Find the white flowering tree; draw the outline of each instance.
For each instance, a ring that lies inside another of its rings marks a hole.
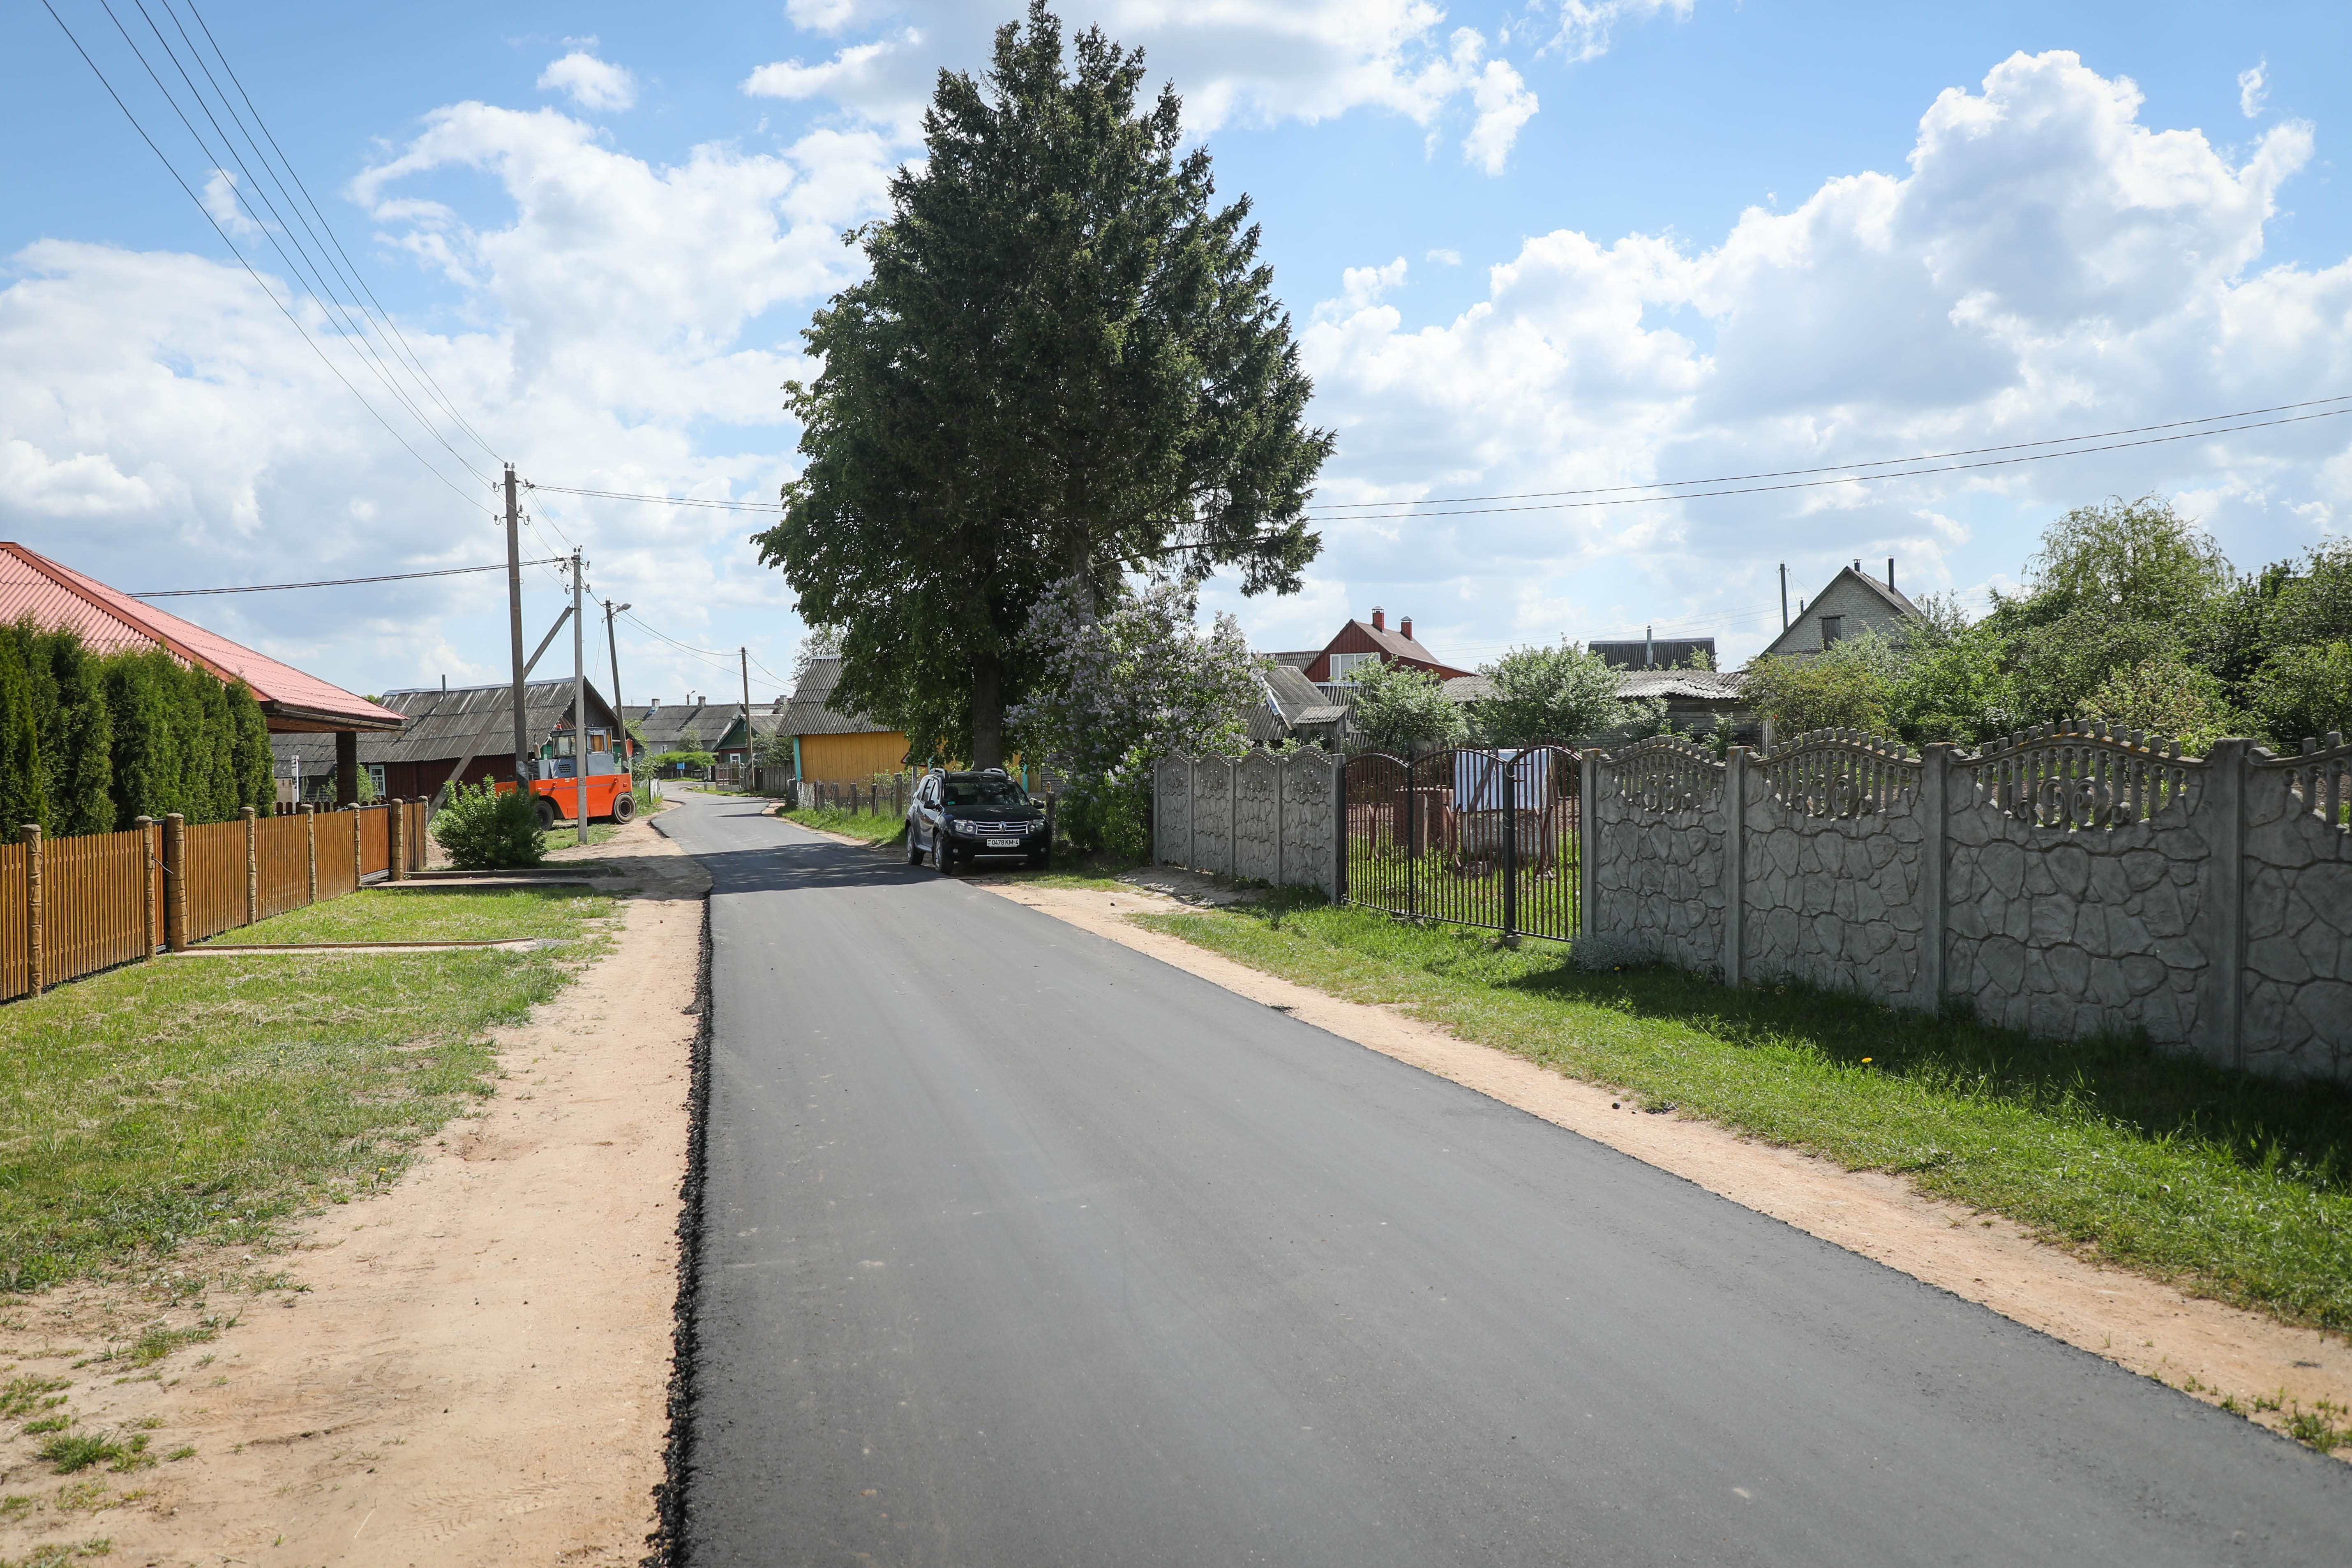
[[[1184,582],[1159,582],[1140,589],[1123,584],[1110,605],[1098,608],[1085,584],[1069,579],[1048,590],[1031,615],[1024,639],[1039,670],[1032,696],[1007,714],[1024,752],[1065,779],[1061,822],[1073,845],[1139,859],[1148,849],[1150,766],[1171,752],[1237,754],[1244,747],[1248,710],[1265,700],[1258,673],[1262,661],[1251,655],[1235,617],[1221,615],[1206,633],[1196,626],[1197,587]]]

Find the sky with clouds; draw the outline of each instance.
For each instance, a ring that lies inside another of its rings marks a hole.
[[[1318,496],[1325,549],[1296,597],[1252,600],[1213,582],[1261,649],[1318,647],[1344,617],[1382,605],[1442,655],[1472,665],[1522,641],[1712,632],[1736,662],[1779,629],[1779,566],[1802,595],[1851,559],[1971,602],[2015,580],[2051,517],[2108,495],[2168,494],[2251,567],[2352,530],[2352,416],[1927,477],[1620,505],[1562,506],[1557,494],[2041,441],[2352,394],[2352,212],[2335,180],[2352,108],[2333,63],[2352,55],[2352,14],[2338,5],[1979,5],[1937,10],[1780,0],[1552,0],[1444,6],[1429,0],[1102,0],[1062,12],[1145,48],[1154,79],[1173,80],[1226,194],[1249,193],[1337,449]],[[496,457],[545,486],[765,501],[793,471],[796,429],[780,406],[810,310],[858,273],[841,232],[878,214],[939,70],[976,68],[1011,7],[926,0],[819,0],[680,10],[612,5],[170,6],[54,3],[173,168],[166,170],[47,11],[11,13],[0,68],[0,532],[133,591],[379,574],[497,561]],[[757,698],[774,694],[800,634],[788,585],[754,559],[753,514],[562,496],[533,491],[529,554],[584,550],[594,593],[634,606],[616,629],[625,696],[732,695],[744,645]],[[500,578],[493,574],[167,603],[194,618],[359,690],[499,679],[507,649]],[[181,89],[209,31],[229,99],[258,115],[309,192],[281,191]],[[364,289],[299,279],[329,228]],[[1377,503],[1540,494],[1447,516],[1383,515]],[[400,325],[372,363],[352,327],[378,307]],[[543,567],[527,589],[533,637],[562,604]]]

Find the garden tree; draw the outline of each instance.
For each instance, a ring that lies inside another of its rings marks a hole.
[[[1374,749],[1402,755],[1410,751],[1437,749],[1464,745],[1468,738],[1468,724],[1461,706],[1445,691],[1444,679],[1433,673],[1399,663],[1384,662],[1359,667],[1350,674],[1356,689],[1351,722]]]
[[[2352,732],[2352,639],[2285,647],[2265,661],[2248,684],[2247,704],[2273,749],[2283,753],[2299,751],[2301,739]]]
[[[757,538],[764,562],[782,568],[807,623],[841,628],[840,708],[867,711],[908,733],[913,752],[1003,762],[1005,712],[1034,689],[1038,644],[1026,635],[1037,603],[1063,580],[1108,603],[1123,574],[1172,566],[1191,576],[1237,565],[1244,592],[1292,592],[1320,543],[1302,520],[1305,497],[1333,438],[1300,423],[1310,389],[1243,200],[1216,208],[1206,152],[1179,157],[1181,107],[1172,89],[1139,109],[1143,59],[1089,28],[1065,46],[1059,21],[1035,0],[1024,25],[1000,28],[985,82],[943,70],[924,119],[926,155],[892,177],[890,215],[846,237],[863,247],[870,275],[833,298],[803,334],[819,375],[787,386],[805,467],[783,490],[784,518]]]
[[[816,626],[809,628],[797,644],[791,667],[793,682],[796,689],[811,666],[820,658],[838,658],[842,652],[841,633],[837,626]]]
[[[2203,753],[2216,739],[2243,731],[2242,716],[2232,708],[2221,681],[2210,671],[2186,662],[2176,651],[2158,655],[2131,667],[2113,671],[2083,703],[2078,715],[2156,737],[2178,740],[2185,750]]]
[[[1024,640],[1038,676],[1032,696],[1007,715],[1029,752],[1063,777],[1062,829],[1077,847],[1139,857],[1147,849],[1151,763],[1171,753],[1236,755],[1245,749],[1248,711],[1268,700],[1260,672],[1264,661],[1250,654],[1235,616],[1221,615],[1206,634],[1196,628],[1197,584],[1166,579],[1139,589],[1125,581],[1113,584],[1107,601],[1082,580],[1068,579],[1049,589],[1034,609]]]
[[[1625,725],[1664,721],[1664,702],[1653,699],[1624,702],[1617,695],[1621,673],[1577,644],[1564,643],[1557,647],[1517,647],[1481,669],[1494,690],[1476,704],[1476,725],[1481,740],[1488,745],[1514,748],[1549,742],[1574,745]]]
[[[1908,657],[1904,648],[1875,630],[1866,628],[1814,655],[1760,658],[1748,668],[1741,695],[1760,718],[1770,720],[1780,740],[1820,729],[1847,728],[1888,733]]]

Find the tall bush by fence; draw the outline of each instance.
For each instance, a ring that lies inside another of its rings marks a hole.
[[[1920,755],[1853,731],[1816,731],[1762,756],[1735,747],[1724,763],[1672,738],[1587,756],[1584,901],[1589,929],[1635,937],[1667,960],[1738,983],[1794,977],[1924,1009],[1962,1001],[1987,1020],[2056,1038],[2143,1031],[2152,1042],[2270,1076],[2352,1081],[2352,751],[2336,733],[2280,758],[2240,739],[2217,742],[2202,759],[2095,724],[2040,727],[1969,753],[1933,744]]]
[[[17,842],[0,844],[0,1001],[38,993],[48,986],[173,949],[356,889],[362,876],[401,879],[424,868],[425,802],[395,801],[346,810],[259,818],[250,808],[232,821],[190,825],[183,818],[142,819],[129,831],[50,839],[28,824]]]

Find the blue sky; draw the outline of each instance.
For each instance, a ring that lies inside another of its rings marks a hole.
[[[1319,388],[1315,417],[1340,432],[1323,499],[1354,500],[1545,490],[1832,463],[2064,436],[2352,392],[2352,219],[2337,182],[2352,11],[2341,5],[1911,6],[1654,0],[1444,7],[1421,0],[1241,0],[1183,9],[1128,1],[1065,10],[1105,24],[1173,77],[1227,193],[1248,192]],[[974,67],[1007,7],[834,0],[736,7],[238,6],[218,0],[203,16],[379,297],[489,445],[550,485],[764,498],[792,471],[794,429],[777,405],[808,311],[854,274],[836,232],[874,214],[937,68]],[[474,479],[362,377],[362,384],[443,478],[401,449],[249,281],[41,9],[16,8],[0,50],[0,132],[10,147],[0,234],[0,530],[126,588],[195,586],[424,569],[493,559],[498,542]],[[1472,664],[1517,641],[1712,630],[1736,660],[1777,630],[1777,564],[1807,594],[1845,560],[1897,557],[1904,587],[1963,595],[2014,581],[2050,517],[2107,494],[2169,493],[2250,567],[2343,532],[2352,504],[2352,418],[2003,469],[1811,492],[1441,519],[1331,521],[1306,593],[1276,602],[1209,589],[1264,648],[1318,646],[1344,616],[1382,604],[1441,653]],[[541,497],[539,537],[585,544],[596,589],[637,606],[621,635],[626,695],[734,691],[733,647],[781,673],[800,634],[786,584],[754,562],[740,515]],[[178,609],[360,689],[495,677],[505,647],[494,576],[177,604]],[[54,2],[192,184],[213,175],[95,0]],[[238,242],[274,284],[286,270],[249,226]],[[528,614],[543,625],[558,598],[541,576]],[[153,53],[137,6],[114,9]]]

